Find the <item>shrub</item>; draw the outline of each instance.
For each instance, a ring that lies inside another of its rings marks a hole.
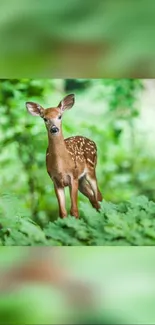
[[[21,245],[34,246],[32,245],[57,246],[98,246],[102,245],[106,246],[125,245],[130,246],[155,245],[155,202],[151,201],[146,196],[139,196],[128,201],[116,204],[104,201],[101,204],[101,209],[100,213],[96,212],[89,204],[80,202],[80,219],[75,219],[74,217],[70,216],[64,219],[59,218],[55,221],[47,224],[42,228],[30,219],[19,214],[13,215],[14,211],[13,207],[15,203],[13,197],[9,200],[5,198],[1,199],[0,234],[0,246]],[[7,205],[6,209],[7,213],[3,214],[5,204]]]

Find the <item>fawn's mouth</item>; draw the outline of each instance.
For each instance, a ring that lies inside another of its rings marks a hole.
[[[50,128],[50,133],[55,134],[59,132],[59,130],[56,126],[52,126],[51,130]]]

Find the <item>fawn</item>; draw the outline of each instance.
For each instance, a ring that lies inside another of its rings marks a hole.
[[[63,114],[66,110],[71,109],[75,101],[74,94],[69,94],[61,100],[58,106],[45,109],[37,103],[31,102],[26,102],[27,109],[32,115],[41,117],[44,121],[47,129],[48,137],[48,146],[46,154],[46,163],[47,171],[54,184],[54,187],[59,206],[59,215],[62,219],[67,216],[67,213],[65,205],[65,198],[64,187],[69,186],[71,201],[71,207],[70,214],[77,218],[79,217],[77,201],[78,199],[78,190],[87,197],[92,205],[96,210],[100,209],[99,201],[102,201],[102,196],[97,184],[97,180],[95,170],[97,162],[97,148],[95,143],[91,140],[82,136],[75,136],[64,139],[62,132],[62,125],[61,121]]]

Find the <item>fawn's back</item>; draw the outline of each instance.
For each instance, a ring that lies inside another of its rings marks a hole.
[[[73,136],[75,137],[70,137],[66,139],[65,138],[65,143],[66,147],[71,159],[72,159],[74,163],[74,169],[75,167],[78,171],[78,177],[79,179],[84,176],[86,172],[90,169],[94,169],[96,167],[97,159],[97,148],[95,143],[91,140],[85,137],[79,136]]]

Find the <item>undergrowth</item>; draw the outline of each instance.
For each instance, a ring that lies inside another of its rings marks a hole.
[[[67,218],[63,219],[58,218],[57,220],[46,225],[43,229],[30,219],[19,214],[14,215],[14,212],[12,200],[0,200],[0,246],[15,246],[19,245],[26,246],[40,245],[51,246],[79,246],[83,245],[88,246],[95,246],[104,245],[108,246],[115,245],[130,245],[140,246],[155,245],[155,202],[151,201],[146,196],[141,196],[119,204],[114,204],[110,202],[103,201],[101,204],[101,208],[100,213],[96,212],[88,203],[80,203],[80,217],[79,219],[69,216]],[[4,204],[7,204],[6,212],[4,216]]]

